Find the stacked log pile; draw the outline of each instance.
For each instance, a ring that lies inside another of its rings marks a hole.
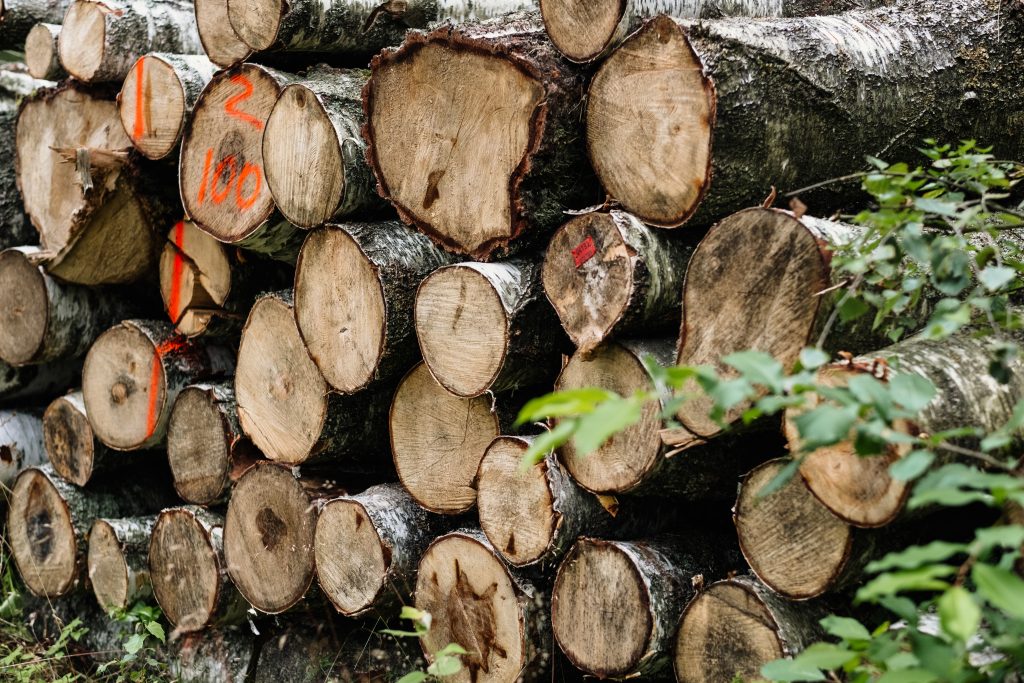
[[[800,476],[764,499],[758,494],[799,444],[785,421],[763,421],[723,434],[702,400],[683,404],[676,429],[664,430],[664,405],[647,404],[638,421],[585,458],[568,445],[524,471],[520,459],[545,425],[512,426],[524,401],[551,390],[598,386],[628,395],[657,381],[648,362],[717,365],[731,351],[762,349],[790,368],[830,317],[831,252],[857,229],[760,205],[772,192],[859,170],[864,154],[898,157],[926,136],[990,140],[1002,158],[1024,158],[1024,139],[1006,134],[1024,114],[1024,73],[1003,65],[1024,63],[1024,15],[982,0],[659,2],[557,0],[460,2],[323,0],[154,0],[150,2],[0,0],[0,47],[24,48],[27,67],[0,68],[0,478],[9,493],[5,539],[28,591],[57,605],[53,614],[88,613],[97,639],[108,633],[102,611],[155,599],[174,630],[161,654],[181,681],[306,680],[391,680],[428,662],[450,642],[466,649],[459,681],[672,677],[689,682],[755,677],[762,663],[794,653],[816,636],[823,596],[857,585],[865,565],[889,544],[923,533],[902,511],[907,489],[887,476],[888,458],[864,461],[842,446],[807,459]],[[980,347],[959,338],[940,345],[912,340],[883,352],[949,391],[925,416],[928,432],[968,423],[1000,425],[1024,389],[1024,364],[998,397],[981,400],[943,374],[985,364]],[[431,613],[431,630],[420,642],[375,633],[406,603]],[[851,326],[834,350],[877,354],[884,341]],[[848,198],[819,192],[806,198],[814,213],[831,216]],[[840,383],[852,369],[828,368],[823,379]]]

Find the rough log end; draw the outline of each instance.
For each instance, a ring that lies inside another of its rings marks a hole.
[[[351,499],[337,499],[326,503],[317,520],[315,540],[315,557],[319,584],[339,612],[347,616],[356,616],[371,608],[382,591],[387,589],[385,582],[391,559],[389,548],[384,544],[371,519],[361,503]]]
[[[236,33],[229,20],[227,0],[195,0],[195,13],[200,39],[206,54],[213,63],[223,68],[229,68],[242,63],[254,53]]]
[[[149,563],[154,596],[171,623],[181,632],[193,632],[206,628],[214,617],[220,599],[222,566],[208,531],[192,511],[186,508],[163,510],[154,526],[149,551]]]
[[[100,606],[105,612],[114,609],[128,609],[130,597],[129,570],[121,544],[115,531],[107,521],[98,518],[93,524],[89,533],[89,543],[87,559],[88,567],[88,575],[96,598]]]
[[[21,577],[31,592],[42,597],[58,597],[70,592],[78,576],[77,541],[70,510],[58,490],[41,470],[31,467],[18,476],[13,487],[7,521],[8,537],[13,555]]]
[[[61,397],[55,400],[47,407],[43,417],[43,435],[46,452],[54,469],[60,476],[78,486],[86,486],[94,473],[96,444],[92,427],[87,418],[82,400],[82,393]]]
[[[25,63],[31,76],[38,79],[56,79],[60,74],[60,65],[58,59],[56,37],[59,33],[61,27],[51,24],[38,23],[33,26],[25,40]]]
[[[276,43],[287,4],[281,0],[226,0],[228,18],[231,27],[240,40],[254,51],[262,51],[270,49]]]
[[[539,4],[547,33],[557,48],[569,59],[578,63],[589,63],[601,56],[611,45],[625,13],[627,0],[540,0]]]
[[[186,99],[184,87],[174,67],[158,55],[148,55],[137,60],[125,80],[118,99],[119,114],[125,131],[136,148],[149,159],[162,159],[171,153],[180,141],[186,118]]]
[[[160,290],[164,305],[170,319],[180,333],[190,337],[198,336],[208,329],[212,321],[231,294],[232,270],[225,245],[199,229],[190,221],[180,221],[170,230],[160,258],[159,271]]]
[[[77,0],[70,5],[64,19],[58,45],[61,64],[74,77],[85,82],[90,82],[103,65],[107,49],[106,38],[106,18],[110,10],[100,3]]]
[[[28,254],[19,249],[8,249],[0,253],[0,290],[5,294],[0,300],[0,359],[14,366],[29,364],[43,351],[49,321],[49,305],[45,277],[39,266],[32,262]]]
[[[230,441],[230,431],[225,424],[225,418],[216,403],[216,397],[203,386],[191,386],[183,389],[175,401],[168,423],[167,453],[176,491],[185,501],[203,505],[210,504],[220,499],[230,486],[232,445]]]

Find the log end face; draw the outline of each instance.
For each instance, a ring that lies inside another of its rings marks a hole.
[[[65,15],[58,46],[61,63],[69,74],[82,81],[89,82],[96,76],[102,65],[106,54],[106,15],[110,10],[104,5],[84,0],[77,0],[70,5]]]
[[[134,146],[147,158],[156,160],[166,157],[177,147],[186,120],[186,105],[184,88],[175,69],[158,56],[143,56],[136,61],[124,82],[118,98],[119,115],[126,134],[130,137]]]
[[[49,321],[49,306],[45,278],[40,268],[32,263],[24,252],[14,249],[8,249],[0,253],[0,290],[5,294],[0,300],[0,359],[12,365],[18,366],[30,363],[43,351]]]
[[[67,593],[73,586],[77,577],[77,541],[69,509],[58,491],[43,472],[32,467],[19,475],[13,487],[8,515],[8,537],[18,570],[27,587],[36,595],[44,597],[58,597]]]
[[[228,19],[235,34],[253,51],[261,51],[270,49],[276,41],[284,12],[284,0],[226,0]]]
[[[189,509],[179,508],[162,511],[154,527],[150,544],[149,563],[154,594],[163,611],[179,631],[187,633],[204,629],[210,622],[216,610],[220,596],[221,569],[217,554],[203,525]]]
[[[34,25],[27,35],[24,48],[25,58],[25,63],[31,76],[38,79],[46,79],[52,76],[51,69],[57,56],[54,52],[56,47],[51,30],[45,25],[40,23]],[[2,21],[2,14],[0,14],[0,21]]]
[[[47,408],[43,417],[43,434],[45,450],[54,469],[60,476],[78,486],[85,486],[91,478],[94,470],[95,444],[93,431],[84,411],[67,397],[61,397],[52,402]]]
[[[128,608],[129,594],[128,568],[121,545],[114,530],[108,522],[101,519],[94,522],[89,534],[89,544],[87,560],[89,577],[96,598],[101,608],[105,611]]]
[[[211,393],[200,387],[191,386],[184,389],[176,399],[168,423],[167,453],[176,491],[185,501],[203,505],[212,503],[221,498],[229,486],[230,465],[230,434],[226,428],[225,419],[218,408]]]
[[[319,584],[339,612],[347,616],[356,616],[371,608],[384,588],[391,559],[366,510],[357,500],[335,499],[323,508],[317,520],[315,540],[315,561]]]
[[[244,61],[252,54],[252,50],[242,41],[231,25],[228,15],[227,0],[195,0],[195,9],[196,21],[202,45],[211,62],[223,68],[229,68]]]
[[[215,311],[221,308],[227,300],[231,290],[232,272],[225,245],[199,229],[190,221],[178,221],[169,233],[160,258],[160,290],[165,309],[179,332],[189,337],[199,336],[208,328],[215,315]]]
[[[580,63],[588,63],[601,56],[611,44],[625,12],[626,0],[540,0],[540,8],[547,33],[557,48],[570,60]]]

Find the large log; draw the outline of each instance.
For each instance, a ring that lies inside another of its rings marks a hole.
[[[539,264],[518,259],[500,263],[461,263],[439,269],[424,280],[417,291],[415,311],[416,332],[423,358],[435,379],[449,391],[459,396],[467,397],[550,383],[561,367],[562,353],[570,347],[559,329],[551,307],[543,296]]]
[[[1023,105],[1005,95],[1022,87],[1020,74],[1001,65],[1019,62],[1024,51],[1021,15],[981,0],[913,0],[873,10],[855,10],[838,16],[777,19],[674,20],[664,15],[649,21],[604,62],[593,79],[588,95],[587,138],[593,165],[608,194],[645,222],[672,228],[689,220],[699,226],[727,213],[760,203],[774,187],[791,190],[863,169],[865,153],[892,159],[917,158],[916,148],[924,138],[993,140],[1000,158],[1018,159],[1024,150],[1021,140],[1004,134],[1021,115]],[[825,210],[856,190],[856,184],[836,186],[847,194],[827,193],[809,205]],[[964,56],[964,44],[987,46],[984,50]],[[834,155],[807,154],[806,149],[836,149]]]
[[[75,0],[70,6],[64,18],[59,43],[59,52],[62,65],[73,77],[86,82],[123,81],[139,58],[151,52],[165,52],[177,54],[201,54],[203,50],[199,37],[191,2],[187,0],[148,0],[144,4],[127,0],[105,0],[103,4],[87,0]]]
[[[19,49],[34,25],[40,22],[55,24],[61,24],[71,0],[0,0],[0,49]]]
[[[647,335],[678,329],[684,276],[694,247],[693,243],[646,226],[636,217],[620,211],[605,213],[592,212],[570,219],[554,235],[545,253],[542,275],[545,292],[570,338],[577,347],[588,352],[607,338],[641,333]]]
[[[383,450],[387,404],[384,390],[348,395],[332,394],[322,375],[306,351],[295,321],[292,290],[264,294],[253,307],[242,333],[239,349],[235,385],[239,421],[244,431],[263,454],[272,460],[295,465],[310,461],[331,459],[338,464],[381,467],[385,465],[379,454]]]
[[[203,55],[185,55],[155,52],[140,57],[131,67],[118,96],[118,108],[123,127],[137,150],[149,159],[163,159],[178,149],[185,126],[202,91],[214,75],[217,67]]]
[[[44,464],[47,458],[43,443],[43,426],[37,414],[20,410],[5,411],[0,411],[0,486],[5,492],[12,487],[15,479],[23,470]]]
[[[157,516],[110,519],[96,519],[91,526],[88,536],[87,566],[89,579],[98,604],[105,611],[129,609],[139,600],[149,597],[153,593],[147,551]]]
[[[52,87],[54,83],[33,78],[19,64],[5,64],[0,70],[0,158],[10,160],[16,157],[16,128],[20,101],[40,89]],[[0,247],[5,248],[38,243],[39,236],[27,216],[18,185],[18,176],[13,164],[8,163],[0,167]]]
[[[159,445],[165,442],[168,419],[176,397],[188,384],[228,377],[234,367],[234,357],[229,349],[188,339],[176,333],[168,323],[160,321],[127,320],[107,331],[96,340],[86,357],[82,373],[82,389],[88,417],[96,436],[105,444],[117,450],[135,450]]]
[[[372,75],[364,93],[367,124],[364,133],[381,194],[393,203],[404,220],[418,227],[448,249],[482,261],[506,251],[511,241],[528,236],[539,238],[562,222],[564,209],[595,199],[589,180],[591,173],[581,153],[582,141],[577,131],[583,84],[582,73],[557,55],[534,15],[515,15],[480,24],[442,27],[428,33],[412,31],[399,50],[384,50],[372,61]]]
[[[464,668],[455,679],[461,682],[481,680],[503,682],[543,680],[550,667],[552,657],[550,623],[547,618],[548,597],[545,588],[519,572],[507,567],[479,529],[463,529],[440,537],[431,544],[420,561],[415,594],[415,606],[430,613],[432,617],[430,631],[420,639],[424,652],[431,661],[433,654],[450,643],[458,643],[471,654],[462,656]]]
[[[32,27],[25,41],[25,61],[29,74],[35,78],[56,81],[68,77],[59,61],[58,48],[58,40],[62,25],[50,23],[38,23]]]
[[[414,299],[417,285],[436,268],[452,262],[453,258],[434,245],[429,239],[397,221],[377,223],[348,223],[324,228],[309,235],[304,242],[295,273],[295,318],[309,354],[333,389],[345,393],[352,393],[394,378],[407,370],[418,358],[413,319]]]
[[[228,16],[227,0],[195,0],[194,5],[196,23],[202,44],[207,55],[212,62],[222,68],[229,68],[246,60],[253,53],[232,28]]]

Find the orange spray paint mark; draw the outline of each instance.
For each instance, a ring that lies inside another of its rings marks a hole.
[[[251,97],[254,91],[254,85],[248,78],[241,74],[236,74],[230,79],[233,84],[242,86],[243,90],[226,101],[224,107],[225,113],[241,120],[258,130],[262,130],[264,126],[264,122],[260,119],[248,113],[239,110],[238,105]]]
[[[178,324],[180,317],[180,292],[183,273],[184,259],[182,254],[183,244],[184,222],[180,221],[175,225],[172,240],[176,248],[174,258],[172,270],[171,289],[168,304],[168,312],[173,323]]]
[[[206,196],[208,181],[214,153],[212,148],[208,149],[204,160],[204,164],[201,184],[199,190],[197,203],[201,205],[204,201]]]
[[[150,376],[146,426],[146,439],[152,437],[156,430],[158,420],[157,407],[157,399],[162,367],[162,359],[167,353],[179,350],[185,347],[188,343],[186,339],[179,335],[174,335],[164,342],[154,347],[155,352]]]
[[[136,90],[135,97],[135,114],[133,136],[134,140],[140,140],[145,134],[145,103],[144,56],[136,62],[135,69]]]

